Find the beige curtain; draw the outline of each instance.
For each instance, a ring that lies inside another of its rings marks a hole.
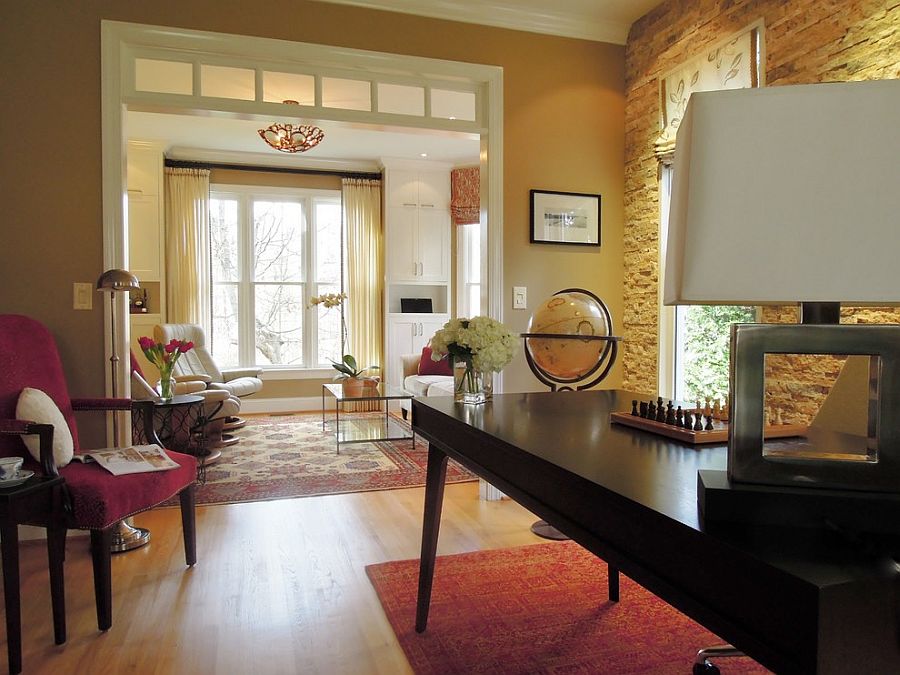
[[[206,281],[209,277],[208,225],[209,211],[209,170],[196,168],[165,168],[166,248],[166,275],[167,323],[194,323],[209,327],[210,317],[210,293]]]
[[[353,354],[361,365],[378,365],[383,367],[383,276],[383,230],[381,212],[381,182],[377,180],[347,178],[342,181],[343,210],[347,236],[347,252],[349,353]]]

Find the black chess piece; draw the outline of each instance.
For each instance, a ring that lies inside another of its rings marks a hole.
[[[712,431],[714,429],[713,420],[713,416],[714,415],[710,414],[706,416],[706,423],[704,429],[704,430],[708,431]]]
[[[646,419],[648,416],[648,404],[645,400],[640,403],[640,412],[639,417]]]
[[[702,413],[700,409],[696,410],[696,415],[695,422],[693,428],[694,431],[703,431]]]
[[[693,418],[691,413],[688,409],[684,413],[683,424],[683,428],[690,430],[693,428]]]
[[[666,423],[666,408],[663,406],[661,397],[659,398],[657,403],[656,414],[656,421],[662,423]]]
[[[638,416],[637,401],[638,400],[632,400],[632,408],[631,415],[634,416]]]
[[[684,412],[681,406],[677,406],[675,413],[675,422],[676,426],[680,427],[684,427]]]
[[[671,401],[668,402],[665,419],[666,424],[675,425],[676,423],[675,409]]]
[[[648,404],[648,413],[647,418],[652,420],[656,420],[656,411],[657,411],[655,403],[651,400]]]

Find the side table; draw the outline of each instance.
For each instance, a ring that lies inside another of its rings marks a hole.
[[[47,527],[47,540],[51,597],[55,640],[58,645],[66,642],[66,632],[63,565],[65,554],[66,529],[62,520],[62,487],[65,480],[61,477],[39,477],[35,476],[18,486],[0,489],[0,547],[2,551],[2,561],[9,672],[18,674],[22,669],[21,621],[18,537],[18,525],[39,521],[55,524]]]

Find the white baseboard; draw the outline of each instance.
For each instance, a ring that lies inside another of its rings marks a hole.
[[[318,396],[304,397],[268,398],[249,397],[241,400],[241,412],[248,413],[281,413],[301,411],[322,411],[322,398]],[[327,409],[334,409],[334,398],[327,397],[325,403]]]

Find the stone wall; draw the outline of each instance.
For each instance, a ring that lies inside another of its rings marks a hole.
[[[633,25],[626,46],[626,149],[624,266],[623,369],[625,387],[645,392],[657,392],[659,244],[658,164],[653,154],[653,143],[660,132],[659,77],[714,44],[763,18],[764,24],[764,65],[766,86],[833,81],[900,78],[900,2],[896,0],[865,1],[861,0],[668,0]],[[835,360],[824,369],[799,366],[804,371],[803,384],[811,393],[799,394],[797,383],[789,383],[791,372],[798,370],[797,362],[781,360],[772,378],[783,382],[773,394],[776,399],[805,400],[800,407],[807,413],[815,407],[807,398],[820,398],[824,381],[832,381],[841,364]],[[897,321],[898,313],[844,311],[842,321],[856,322]],[[794,308],[766,308],[762,319],[767,322],[796,321]]]

